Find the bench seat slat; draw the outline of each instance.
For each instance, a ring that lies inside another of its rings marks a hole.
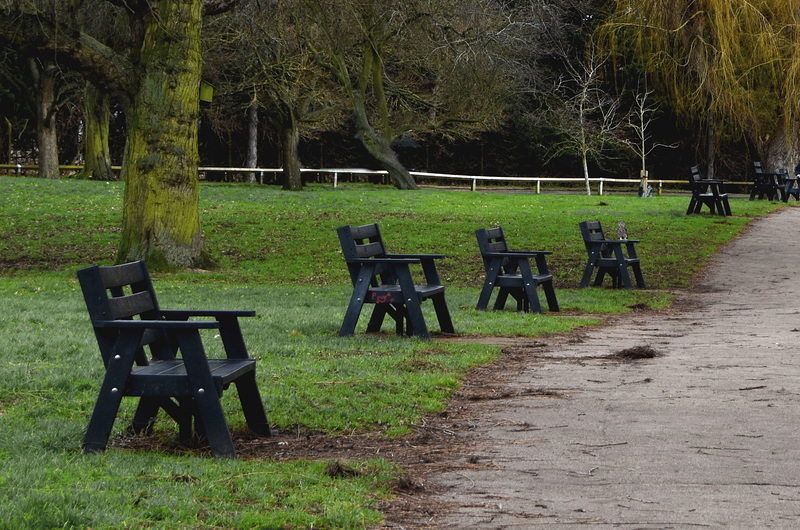
[[[183,360],[174,360],[153,363],[147,366],[134,367],[129,375],[125,390],[127,395],[139,396],[146,395],[150,396],[157,395],[182,397],[193,395]],[[208,362],[216,392],[221,395],[224,388],[230,383],[246,373],[255,370],[255,359],[209,359]]]

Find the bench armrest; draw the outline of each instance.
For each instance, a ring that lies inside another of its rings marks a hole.
[[[346,258],[346,263],[371,264],[379,263],[377,264],[414,264],[419,263],[420,259],[410,259],[390,257],[379,257],[377,258]]]
[[[202,321],[185,321],[181,320],[177,321],[167,320],[112,320],[108,321],[100,321],[92,323],[96,327],[100,327],[110,329],[181,329],[185,330],[198,329],[212,329],[219,328],[219,322],[214,320]]]
[[[254,317],[256,313],[254,310],[161,310],[161,314],[168,320],[185,320],[190,317],[212,317],[217,319],[227,317]]]
[[[638,243],[641,241],[637,239],[606,239],[602,240],[594,240],[590,243],[609,244],[619,244]]]
[[[421,259],[444,259],[446,255],[438,254],[387,254],[387,257],[392,258],[400,258],[420,260]]]
[[[549,255],[553,253],[552,251],[515,251],[511,251],[503,252],[495,252],[483,253],[482,255],[486,257],[507,257],[511,258],[528,257],[534,257],[544,255]]]

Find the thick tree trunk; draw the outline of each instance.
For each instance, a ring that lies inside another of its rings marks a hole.
[[[795,167],[799,162],[797,149],[791,147],[791,142],[787,142],[787,133],[784,127],[780,126],[770,137],[763,147],[763,153],[761,153],[761,157],[766,169],[774,172],[784,168],[792,174]]]
[[[350,96],[354,111],[359,138],[366,149],[382,166],[386,170],[398,189],[420,189],[407,169],[403,166],[390,146],[389,141],[374,130],[369,121],[364,100],[364,94],[357,90],[353,90]]]
[[[248,144],[246,160],[246,167],[253,168],[258,167],[258,103],[255,98],[248,108]],[[255,172],[246,173],[246,181],[252,183],[256,183],[256,176]]]
[[[283,161],[283,172],[284,182],[283,189],[293,191],[301,191],[303,188],[301,171],[299,157],[299,130],[293,115],[289,113],[290,118],[283,125],[281,132],[281,145]]]
[[[92,83],[87,82],[84,92],[85,118],[84,157],[84,168],[78,177],[99,180],[113,180],[111,165],[109,145],[109,130],[110,108],[108,95],[103,93]]]
[[[140,55],[140,76],[137,93],[132,98],[128,114],[128,137],[122,171],[125,189],[122,235],[117,260],[123,262],[144,258],[155,270],[199,266],[203,265],[202,238],[199,219],[198,145],[199,89],[202,64],[200,42],[202,0],[182,0],[171,2],[161,2],[159,10],[146,18],[144,39]]]
[[[29,65],[36,89],[37,128],[39,177],[47,178],[59,178],[59,166],[57,142],[55,113],[55,84],[58,67],[51,61],[41,64],[34,58],[29,60]]]

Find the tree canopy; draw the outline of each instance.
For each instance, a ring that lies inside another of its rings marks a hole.
[[[672,103],[677,118],[688,126],[705,125],[708,137],[712,139],[715,133],[742,134],[750,141],[758,156],[774,165],[786,165],[798,152],[796,124],[800,102],[800,52],[797,28],[800,15],[795,2],[784,0],[635,0],[618,0],[613,14],[601,29],[601,40],[621,58],[640,64],[656,91]]]

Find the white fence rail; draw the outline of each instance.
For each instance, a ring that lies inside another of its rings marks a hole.
[[[528,176],[484,176],[451,174],[411,171],[411,175],[416,178],[462,180],[470,182],[470,186],[473,191],[477,190],[478,182],[485,183],[493,182],[497,183],[524,182],[536,186],[536,194],[541,193],[542,183],[585,183],[585,178],[532,177]],[[341,175],[365,175],[388,176],[388,172],[384,170],[373,170],[354,168],[332,168],[316,169],[302,168],[301,173],[331,174],[333,179],[333,186],[337,187]],[[261,173],[277,173],[282,172],[282,168],[240,168],[200,167],[199,172],[206,172]],[[602,196],[605,183],[628,183],[638,187],[641,181],[640,179],[623,179],[603,177],[593,177],[588,180],[597,186],[598,192]],[[689,185],[687,180],[672,180],[666,179],[656,180],[648,179],[649,184],[654,188],[654,193],[661,194],[664,184],[673,184],[679,186]]]
[[[479,184],[485,186],[495,183],[526,183],[536,187],[536,194],[541,193],[542,184],[567,184],[586,183],[584,178],[568,178],[521,176],[485,176],[449,174],[411,171],[412,176],[428,180],[462,180],[468,182],[473,191],[478,189]],[[300,172],[311,174],[330,174],[335,188],[343,177],[357,175],[371,175],[384,177],[389,174],[384,170],[374,170],[355,168],[324,168],[318,169],[302,168]],[[276,175],[282,172],[282,168],[207,167],[198,167],[202,179],[203,174],[217,172],[241,174],[255,173],[263,182],[263,175],[268,174]],[[602,196],[606,184],[631,184],[634,189],[638,189],[641,179],[626,179],[603,177],[590,177],[590,185],[596,186],[597,192]],[[668,179],[649,179],[648,184],[653,187],[653,193],[660,195],[665,185],[673,186],[677,189],[684,190],[688,182],[684,180]],[[7,174],[13,174],[19,176],[38,169],[37,165],[0,164],[0,171],[5,170]],[[61,171],[79,171],[84,167],[79,165],[60,166]],[[751,186],[750,182],[728,182],[727,186]],[[120,170],[119,166],[114,166],[113,170]]]

